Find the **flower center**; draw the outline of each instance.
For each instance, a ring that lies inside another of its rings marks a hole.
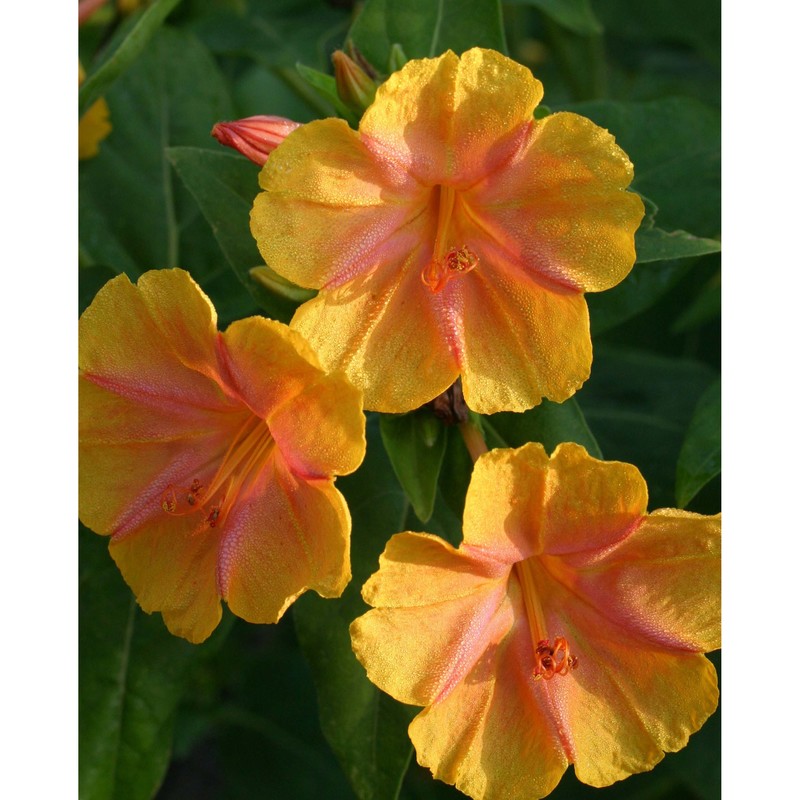
[[[210,528],[221,526],[237,498],[251,489],[272,452],[274,441],[264,420],[252,415],[237,432],[209,486],[205,486],[198,478],[193,479],[189,487],[169,485],[161,497],[161,507],[164,512],[178,517],[197,512],[204,517],[203,521]]]
[[[578,666],[578,658],[570,653],[568,641],[561,635],[555,636],[551,645],[546,629],[545,620],[540,600],[536,588],[531,559],[527,559],[515,565],[522,590],[525,607],[534,649],[534,661],[533,680],[549,680],[556,675],[564,676]]]
[[[456,190],[445,186],[438,186],[439,202],[437,228],[431,261],[422,269],[421,280],[434,293],[440,292],[452,278],[468,273],[478,265],[480,258],[465,244],[455,247],[450,240],[451,236],[450,229],[456,198]]]

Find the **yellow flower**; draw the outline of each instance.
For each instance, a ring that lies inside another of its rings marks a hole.
[[[315,347],[325,367],[344,369],[353,382],[364,389],[366,408],[402,413],[433,399],[462,375],[465,400],[475,411],[525,410],[547,398],[561,402],[573,394],[590,374],[591,344],[584,292],[610,289],[627,275],[635,261],[634,234],[644,213],[641,198],[625,190],[634,175],[630,162],[609,133],[577,114],[559,113],[534,121],[533,111],[543,94],[541,85],[526,68],[491,50],[472,49],[459,58],[450,51],[439,58],[412,61],[380,87],[357,132],[335,118],[313,122],[296,130],[272,153],[260,176],[262,189],[251,214],[251,228],[267,265],[296,284],[321,291],[299,309],[291,324]]]
[[[561,444],[549,460],[541,444],[529,444],[518,450],[492,450],[477,461],[464,508],[464,540],[458,549],[430,534],[401,533],[390,539],[376,572],[363,587],[363,598],[374,608],[351,625],[353,649],[373,682],[401,702],[425,706],[408,729],[420,763],[476,800],[532,800],[550,794],[571,762],[579,780],[598,788],[653,767],[668,752],[682,748],[718,705],[716,670],[703,654],[719,647],[720,623],[719,573],[720,519],[669,509],[646,513],[647,489],[639,471],[629,464],[596,461],[578,444]]]
[[[327,597],[338,597],[350,579],[349,550],[350,516],[343,497],[334,486],[334,476],[354,471],[364,457],[365,439],[361,395],[342,375],[327,374],[301,336],[280,323],[254,317],[233,323],[224,333],[217,333],[214,307],[189,275],[181,270],[149,271],[133,286],[124,275],[111,280],[99,293],[80,319],[80,518],[94,532],[111,536],[110,552],[146,612],[160,611],[169,630],[194,642],[203,641],[220,622],[222,598],[234,613],[250,622],[275,623],[297,596],[310,588]]]
[[[108,136],[112,129],[109,119],[109,110],[105,100],[101,98],[89,107],[79,121],[79,159],[87,159],[98,155],[100,142]],[[83,68],[79,63],[79,84],[83,82],[86,76]]]

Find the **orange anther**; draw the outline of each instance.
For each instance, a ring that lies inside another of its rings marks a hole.
[[[568,643],[564,637],[556,636],[551,647],[549,640],[540,640],[537,644],[534,656],[534,680],[544,679],[548,680],[557,675],[565,676],[577,666],[577,657],[570,655]]]

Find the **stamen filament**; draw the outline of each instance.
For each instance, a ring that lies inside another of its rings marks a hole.
[[[161,507],[168,514],[180,516],[196,512],[201,512],[206,523],[211,529],[223,524],[237,498],[256,480],[272,451],[274,440],[264,420],[252,414],[239,428],[228,447],[208,488],[204,487],[199,478],[195,478],[189,487],[176,487],[170,484],[162,496]]]
[[[433,260],[437,262],[441,262],[448,250],[449,230],[456,195],[455,190],[450,187],[440,186],[438,217],[436,237],[435,237],[433,253]]]
[[[222,460],[219,468],[207,492],[207,496],[211,497],[218,491],[240,463],[248,454],[252,445],[266,433],[269,437],[266,425],[262,419],[253,417],[240,428]],[[239,440],[243,433],[249,426],[253,426],[242,441]]]
[[[571,655],[568,641],[562,636],[555,636],[552,647],[547,633],[545,619],[536,585],[530,560],[526,560],[515,564],[522,591],[534,653],[533,680],[548,680],[557,675],[565,676],[578,665],[578,658]]]
[[[525,560],[516,565],[523,591],[523,596],[527,614],[532,640],[535,646],[539,642],[547,639],[546,625],[543,611],[530,567]]]
[[[457,197],[454,188],[441,185],[437,187],[439,200],[437,226],[431,258],[421,272],[421,280],[434,294],[439,293],[453,277],[468,273],[478,265],[480,258],[465,244],[455,247],[451,235],[452,220]]]

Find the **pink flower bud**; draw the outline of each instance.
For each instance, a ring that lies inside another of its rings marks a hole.
[[[258,115],[234,121],[217,123],[210,132],[220,143],[236,150],[258,165],[263,166],[271,152],[293,131],[301,124],[279,116]]]

